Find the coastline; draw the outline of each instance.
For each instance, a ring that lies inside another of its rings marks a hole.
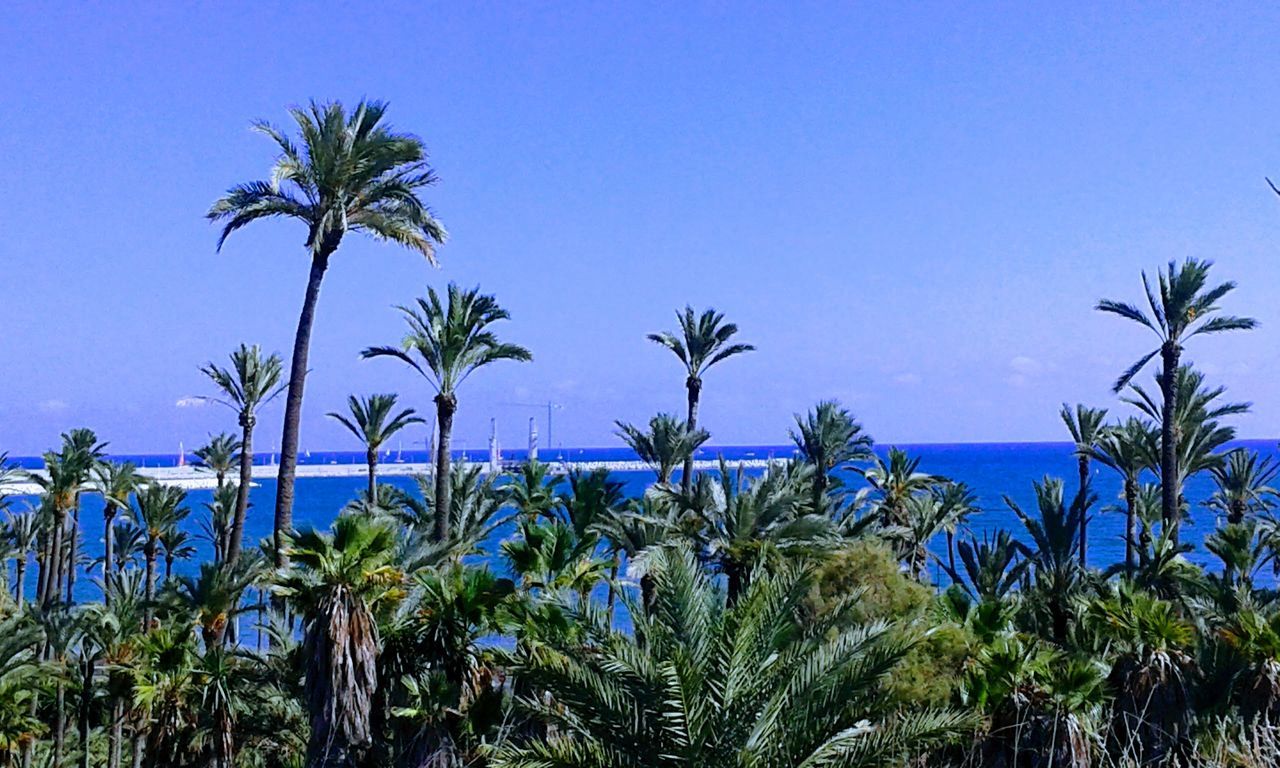
[[[139,475],[157,483],[189,490],[207,490],[216,487],[216,477],[208,470],[189,465],[180,467],[155,467],[139,469]],[[643,461],[635,460],[604,461],[598,460],[562,460],[548,463],[557,471],[566,472],[572,469],[587,471],[605,469],[611,472],[636,472],[649,470],[650,466]],[[365,477],[367,473],[367,464],[299,464],[296,469],[296,478],[342,478]],[[431,465],[425,462],[378,463],[378,477],[404,477],[429,473]],[[40,487],[31,481],[6,484],[0,491],[16,496],[40,494]],[[252,472],[254,480],[275,478],[278,468],[276,464],[254,464]],[[771,459],[740,459],[726,462],[731,466],[752,469],[763,469],[770,465]],[[704,471],[718,468],[720,460],[698,460],[693,463],[696,470]],[[518,466],[518,462],[505,462],[504,469],[511,469]],[[42,476],[45,470],[36,470],[31,473]],[[772,463],[782,463],[785,459],[773,459]]]

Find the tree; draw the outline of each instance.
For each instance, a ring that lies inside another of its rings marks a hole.
[[[14,552],[15,566],[14,600],[20,607],[24,605],[26,597],[26,573],[31,553],[35,551],[41,532],[38,515],[34,509],[15,514],[6,513],[6,533]]]
[[[478,287],[465,290],[450,282],[444,301],[433,288],[429,288],[427,297],[417,299],[415,305],[398,307],[410,329],[399,347],[368,347],[362,354],[363,358],[392,357],[407,363],[436,389],[438,442],[435,466],[435,507],[441,510],[449,509],[450,475],[450,443],[453,421],[457,408],[457,388],[475,371],[501,360],[530,361],[533,355],[524,347],[500,341],[489,327],[510,317],[493,296],[481,294]],[[448,538],[447,517],[437,516],[436,540],[442,542]],[[411,352],[421,357],[421,363],[410,356]]]
[[[368,491],[371,497],[376,496],[376,468],[379,450],[386,441],[409,425],[426,423],[412,408],[403,409],[398,413],[392,414],[397,401],[397,394],[375,394],[362,398],[352,395],[347,400],[350,417],[330,411],[327,415],[340,423],[365,445],[368,468]]]
[[[135,494],[135,518],[146,535],[143,550],[146,572],[146,598],[149,603],[156,598],[156,569],[161,540],[189,514],[189,509],[185,506],[186,492],[180,488],[158,484],[151,484]],[[148,623],[153,612],[148,608]]]
[[[559,734],[554,738],[507,742],[491,760],[495,768],[697,765],[701,767],[823,765],[865,766],[900,763],[908,753],[954,738],[967,724],[962,715],[930,709],[900,712],[883,688],[887,677],[914,644],[884,624],[863,625],[850,620],[851,601],[845,601],[829,615],[808,622],[800,619],[811,584],[809,573],[794,567],[759,574],[736,603],[730,607],[688,550],[653,550],[649,571],[655,582],[655,606],[650,616],[634,610],[635,635],[596,629],[588,653],[570,638],[550,638],[547,642],[517,649],[513,671],[535,690],[548,692],[526,703]]]
[[[242,430],[239,453],[239,476],[236,506],[225,554],[228,562],[234,563],[240,555],[250,487],[252,483],[253,445],[252,440],[258,410],[281,393],[282,360],[277,353],[264,357],[259,346],[242,344],[230,355],[231,368],[224,368],[211,362],[200,369],[222,393],[221,397],[208,398],[235,411]],[[277,516],[274,540],[277,550],[282,546],[282,536],[287,532],[278,528],[281,519]],[[277,551],[277,562],[281,558]]]
[[[711,435],[701,428],[690,429],[685,422],[670,414],[660,413],[650,419],[648,432],[621,421],[614,422],[618,428],[617,433],[637,455],[643,461],[653,469],[660,484],[668,484],[675,468],[685,462]]]
[[[904,450],[893,447],[889,449],[888,462],[873,454],[871,467],[858,470],[869,487],[860,493],[871,499],[883,525],[888,526],[905,524],[907,515],[907,503],[909,498],[919,493],[931,493],[936,486],[948,482],[945,478],[919,471],[920,458],[911,458]]]
[[[1158,355],[1161,359],[1161,371],[1158,377],[1162,395],[1160,418],[1161,430],[1160,470],[1162,499],[1162,515],[1166,526],[1176,527],[1179,503],[1177,456],[1181,436],[1175,415],[1178,408],[1178,394],[1175,381],[1184,343],[1196,336],[1254,328],[1257,323],[1254,319],[1219,314],[1219,302],[1236,287],[1234,282],[1226,282],[1208,288],[1208,273],[1213,262],[1188,259],[1179,266],[1170,260],[1166,271],[1158,274],[1158,290],[1154,291],[1144,271],[1143,282],[1150,315],[1134,304],[1104,299],[1098,302],[1096,309],[1122,317],[1143,325],[1157,336],[1159,345],[1136,361],[1114,383],[1114,392],[1120,392],[1148,362]]]
[[[1226,515],[1228,524],[1238,524],[1243,522],[1248,514],[1256,515],[1275,507],[1277,492],[1271,485],[1280,471],[1280,467],[1272,457],[1262,457],[1255,451],[1238,448],[1227,453],[1224,461],[1210,469],[1216,488],[1205,506]]]
[[[1005,502],[1023,524],[1033,543],[1027,551],[1043,606],[1047,610],[1052,637],[1059,643],[1066,641],[1071,614],[1069,606],[1071,597],[1079,585],[1084,568],[1079,564],[1077,556],[1079,543],[1077,534],[1081,517],[1085,517],[1095,498],[1087,486],[1078,491],[1070,506],[1064,505],[1063,484],[1060,479],[1048,477],[1033,483],[1037,504],[1037,515],[1033,517],[1006,495]]]
[[[119,511],[131,508],[131,496],[141,487],[147,483],[146,479],[137,473],[136,465],[131,462],[100,462],[94,468],[95,488],[102,496],[104,501],[103,514],[105,552],[103,560],[103,571],[104,577],[114,562],[114,522]]]
[[[334,522],[331,535],[305,529],[292,536],[288,554],[293,567],[279,579],[278,590],[294,604],[304,621],[305,699],[310,717],[311,733],[307,756],[307,766],[353,766],[372,740],[370,714],[376,686],[379,637],[376,614],[391,607],[403,594],[403,575],[392,562],[396,551],[394,530],[388,522],[364,516],[342,515]]]
[[[1107,409],[1091,408],[1078,403],[1073,411],[1065,402],[1060,412],[1060,417],[1071,435],[1074,445],[1073,454],[1077,460],[1079,487],[1084,488],[1089,483],[1089,466],[1092,453],[1103,433]],[[1082,565],[1087,564],[1087,518],[1081,518],[1079,557]]]
[[[754,345],[730,342],[738,330],[736,324],[724,322],[723,314],[709,308],[697,317],[692,307],[686,306],[683,312],[676,312],[680,330],[679,335],[668,332],[649,334],[648,338],[670,350],[684,366],[686,371],[687,409],[686,423],[690,430],[696,430],[703,375],[714,365],[731,357],[754,350]],[[693,454],[685,458],[682,476],[682,487],[687,494],[691,489],[693,476]]]
[[[217,488],[221,489],[225,484],[227,476],[234,467],[238,465],[242,444],[239,439],[228,433],[224,432],[212,436],[206,444],[196,449],[193,453],[197,460],[197,466],[206,469],[215,473]]]
[[[282,130],[260,120],[253,128],[273,140],[279,151],[268,181],[254,181],[234,186],[208,210],[209,220],[224,223],[218,243],[219,251],[231,233],[257,220],[282,217],[299,221],[308,229],[305,244],[311,267],[293,346],[283,426],[274,527],[277,532],[276,556],[282,555],[282,535],[292,530],[292,507],[302,403],[311,335],[321,284],[329,263],[348,231],[366,233],[379,240],[392,242],[422,254],[433,265],[436,246],[446,240],[446,231],[418,196],[437,179],[428,164],[423,141],[412,135],[393,131],[384,120],[388,106],[382,102],[361,100],[349,114],[340,103],[311,103],[308,109],[294,108],[289,111],[298,129],[300,146]]]
[[[1126,572],[1132,574],[1135,564],[1137,508],[1137,497],[1141,483],[1141,476],[1144,470],[1154,469],[1158,452],[1158,432],[1148,423],[1135,417],[1131,417],[1121,424],[1109,426],[1103,429],[1091,452],[1091,458],[1120,474],[1122,481],[1122,497],[1125,505],[1126,519],[1125,551]]]
[[[873,440],[848,410],[843,408],[835,401],[821,401],[802,418],[799,414],[794,415],[796,426],[789,434],[804,461],[814,466],[812,502],[815,511],[823,509],[822,501],[833,480],[832,476],[835,471],[854,462],[871,460],[874,456],[872,452]]]

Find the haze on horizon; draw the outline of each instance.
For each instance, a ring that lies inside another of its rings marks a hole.
[[[978,11],[942,4],[845,8],[683,5],[652,9],[391,4],[379,10],[396,24],[348,24],[338,7],[297,15],[261,4],[119,8],[15,3],[0,30],[0,93],[11,108],[0,129],[7,193],[0,219],[7,291],[0,345],[0,450],[28,456],[55,444],[59,431],[89,425],[118,452],[168,452],[235,425],[232,413],[191,399],[212,392],[197,368],[245,341],[288,356],[307,270],[301,226],[283,221],[247,227],[216,254],[217,231],[202,214],[231,183],[264,177],[274,156],[269,141],[247,130],[254,118],[286,125],[286,107],[313,99],[387,99],[391,124],[424,137],[442,181],[426,197],[451,234],[438,271],[404,250],[350,236],[327,275],[312,346],[301,448],[354,449],[354,439],[324,417],[353,392],[393,391],[424,412],[432,393],[399,364],[358,359],[364,346],[397,342],[403,327],[392,307],[452,281],[493,292],[514,317],[500,331],[535,352],[534,363],[487,368],[461,389],[455,446],[479,448],[495,415],[506,447],[522,447],[526,420],[546,410],[511,404],[557,401],[555,443],[570,446],[618,445],[612,422],[683,410],[683,373],[645,333],[671,328],[682,305],[720,308],[760,350],[715,367],[705,381],[702,421],[718,444],[782,444],[793,415],[825,397],[843,400],[880,442],[1063,440],[1058,404],[1080,401],[1124,411],[1108,386],[1152,341],[1135,325],[1091,311],[1098,297],[1139,299],[1140,271],[1190,256],[1215,260],[1214,278],[1239,282],[1225,308],[1260,319],[1258,331],[1190,342],[1187,357],[1255,411],[1236,422],[1243,437],[1280,436],[1278,276],[1280,201],[1263,180],[1280,174],[1280,110],[1273,67],[1280,7],[1237,8],[990,5]],[[261,415],[260,451],[279,441],[279,402]]]

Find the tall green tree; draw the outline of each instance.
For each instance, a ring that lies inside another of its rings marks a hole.
[[[453,421],[458,405],[457,388],[477,370],[502,360],[531,361],[533,355],[522,346],[500,341],[491,328],[495,323],[509,319],[509,313],[499,305],[493,296],[479,293],[479,288],[463,289],[450,282],[444,300],[433,288],[429,288],[427,297],[417,299],[414,305],[399,307],[409,328],[399,347],[384,346],[367,348],[362,354],[364,358],[391,357],[403,361],[425,378],[436,390],[438,442],[435,464],[435,506],[437,510],[449,510],[451,452],[450,445]],[[439,527],[435,534],[439,542],[448,539],[447,516],[439,515],[436,519]]]
[[[1279,492],[1271,485],[1280,471],[1280,467],[1272,457],[1261,457],[1257,451],[1238,448],[1227,453],[1224,462],[1210,469],[1215,485],[1215,491],[1205,505],[1211,509],[1225,514],[1228,524],[1238,524],[1244,522],[1246,515],[1263,513],[1275,507]]]
[[[114,523],[119,511],[131,509],[131,496],[148,481],[138,474],[136,464],[127,462],[99,462],[94,469],[94,482],[96,490],[102,495],[104,503],[103,512],[104,538],[105,552],[103,560],[103,572],[104,578],[115,561]]]
[[[821,510],[827,489],[833,483],[833,472],[854,462],[871,460],[873,440],[848,410],[840,406],[838,402],[829,400],[820,402],[803,417],[795,415],[795,428],[790,431],[790,436],[804,461],[814,466],[812,504],[815,510]]]
[[[305,699],[310,717],[311,733],[307,756],[307,766],[354,766],[373,739],[370,716],[377,682],[377,660],[380,646],[377,615],[389,609],[403,594],[404,575],[395,566],[396,540],[391,523],[366,516],[342,515],[334,522],[331,535],[305,529],[294,535],[288,553],[293,566],[280,580],[277,589],[293,603],[304,620]]]
[[[724,322],[724,315],[710,308],[698,315],[689,305],[681,312],[677,312],[679,333],[665,332],[650,334],[648,338],[670,350],[682,362],[686,372],[687,410],[686,424],[691,431],[697,428],[699,407],[704,375],[712,366],[731,357],[755,350],[754,345],[731,342],[738,331],[736,324]],[[693,454],[685,459],[682,475],[682,489],[689,494],[693,478]]]
[[[161,541],[171,529],[176,528],[189,513],[189,508],[185,505],[187,492],[177,487],[158,484],[151,484],[135,494],[135,518],[146,536],[143,546],[146,572],[145,594],[148,602],[153,602],[156,596],[157,562],[161,547]],[[148,619],[153,614],[149,606]]]
[[[376,469],[379,451],[386,441],[410,425],[425,423],[411,407],[393,413],[398,398],[396,394],[375,394],[361,398],[351,394],[347,401],[350,416],[334,412],[326,414],[340,423],[365,445],[368,468],[368,492],[371,499],[376,495]]]
[[[204,445],[197,448],[193,453],[197,460],[197,466],[214,472],[217,487],[222,488],[225,484],[227,476],[238,465],[240,452],[243,447],[239,439],[228,433],[224,432],[215,435],[211,435],[209,441]]]
[[[1126,512],[1125,556],[1126,572],[1131,574],[1135,566],[1137,506],[1142,473],[1148,469],[1154,470],[1157,462],[1159,433],[1153,426],[1139,418],[1131,417],[1121,424],[1109,426],[1103,429],[1091,452],[1092,459],[1120,474],[1122,482],[1122,496]]]
[[[1161,429],[1160,462],[1162,517],[1166,526],[1177,527],[1180,488],[1177,458],[1181,436],[1177,419],[1178,401],[1176,377],[1185,343],[1196,336],[1255,328],[1255,319],[1220,314],[1219,302],[1237,286],[1230,281],[1211,286],[1208,281],[1212,262],[1188,259],[1180,265],[1170,260],[1165,271],[1158,273],[1155,289],[1144,272],[1142,277],[1150,315],[1135,304],[1105,299],[1098,302],[1097,309],[1135,322],[1149,329],[1158,339],[1158,346],[1137,360],[1115,382],[1114,391],[1118,393],[1157,355],[1161,358],[1161,370],[1158,378],[1162,395],[1160,418]]]
[[[1084,488],[1089,482],[1090,460],[1104,429],[1107,410],[1088,407],[1082,404],[1077,404],[1074,411],[1065,402],[1060,412],[1060,417],[1071,435],[1074,446],[1073,453],[1076,458],[1080,488]],[[1081,518],[1081,527],[1079,533],[1079,558],[1082,565],[1087,563],[1087,530],[1088,518]]]
[[[210,362],[200,369],[223,394],[210,399],[235,411],[242,431],[239,452],[239,476],[236,506],[225,554],[229,562],[235,562],[240,555],[250,487],[252,483],[253,435],[259,409],[281,393],[282,361],[278,353],[264,356],[259,346],[241,344],[230,356],[231,365],[228,369]],[[287,532],[277,527],[280,521],[278,515],[274,538],[277,549],[281,548],[282,538]]]
[[[633,425],[620,421],[614,422],[618,428],[617,433],[640,458],[653,469],[660,484],[668,484],[676,467],[684,463],[710,436],[706,430],[699,428],[691,429],[685,422],[670,414],[660,413],[650,419],[647,431]]]
[[[321,285],[329,263],[348,232],[358,232],[414,250],[435,264],[435,247],[446,239],[446,231],[419,196],[437,179],[429,165],[423,142],[415,136],[393,130],[385,120],[388,105],[383,102],[361,100],[350,113],[339,103],[317,103],[289,110],[298,130],[297,142],[283,130],[261,120],[253,128],[273,141],[279,152],[268,180],[237,184],[213,204],[206,217],[223,225],[218,244],[219,251],[231,233],[259,219],[292,218],[306,226],[305,248],[310,260],[310,272],[295,336],[284,416],[274,527],[279,533],[291,531],[299,430],[310,342]],[[277,559],[281,554],[281,542],[277,540]]]

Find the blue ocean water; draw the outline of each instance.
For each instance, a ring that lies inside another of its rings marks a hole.
[[[1049,476],[1064,478],[1068,495],[1075,492],[1077,467],[1069,443],[1005,443],[997,444],[927,444],[898,446],[921,459],[919,470],[969,484],[978,497],[982,512],[969,519],[969,530],[979,535],[1003,527],[1026,541],[1025,531],[1005,501],[1006,496],[1034,516],[1036,506],[1031,482]],[[1124,559],[1124,513],[1107,509],[1119,503],[1121,484],[1115,473],[1094,463],[1092,473],[1093,487],[1099,498],[1090,527],[1089,562],[1101,569]],[[342,507],[365,487],[364,477],[298,478],[294,516],[296,526],[326,528]],[[1215,559],[1201,547],[1203,539],[1218,523],[1214,513],[1202,506],[1214,489],[1210,476],[1204,473],[1192,479],[1185,492],[1193,511],[1183,530],[1183,539],[1196,547],[1188,558],[1213,569]],[[245,538],[248,543],[271,536],[276,482],[263,478],[251,491]],[[100,556],[103,547],[100,497],[87,493],[82,502],[81,519],[85,533],[83,546],[89,558]],[[728,461],[793,456],[792,446],[739,446],[703,449],[698,458],[711,459],[721,455]],[[543,449],[542,460],[636,460],[628,448]],[[200,519],[207,517],[204,505],[211,501],[212,491],[194,489],[187,494],[191,513],[186,525],[194,537],[200,530]],[[314,452],[301,458],[303,464],[364,464],[363,452]],[[652,472],[616,472],[629,495],[640,495],[653,480]],[[143,466],[174,466],[177,456],[121,456]],[[176,565],[181,572],[194,569],[193,563],[211,557],[211,548],[202,540],[196,540],[197,559]],[[1276,443],[1269,441],[1242,441],[1234,445],[1277,456]],[[426,453],[419,451],[385,457],[386,463],[426,461]],[[505,570],[497,554],[500,541],[490,541],[485,545],[495,569]],[[416,487],[412,477],[385,477],[381,480],[412,491]],[[76,589],[92,597],[92,581],[83,577]],[[482,462],[488,458],[481,451],[466,453],[469,461]],[[14,460],[25,467],[39,467],[39,459],[26,458]],[[947,578],[936,565],[932,569],[937,583],[947,584]],[[523,459],[523,452],[507,452],[505,459]],[[862,481],[851,474],[847,483],[856,488]],[[18,497],[13,505],[21,509],[24,499]],[[259,456],[259,463],[270,462],[271,456]],[[933,548],[941,552],[941,540]]]

